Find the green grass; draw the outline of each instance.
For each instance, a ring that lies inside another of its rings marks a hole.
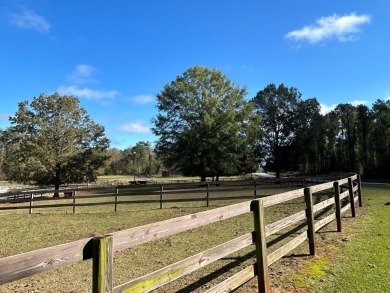
[[[390,230],[389,225],[390,205],[385,205],[390,199],[390,186],[363,186],[363,208],[356,207],[356,218],[352,218],[349,212],[345,213],[342,220],[342,232],[337,234],[335,222],[331,223],[316,234],[317,246],[317,256],[313,257],[307,256],[303,250],[304,245],[293,252],[298,255],[302,253],[304,255],[286,257],[271,267],[271,280],[274,292],[352,292],[389,292],[390,284]]]
[[[390,200],[390,187],[363,187],[363,200],[364,208],[357,208],[357,219],[352,219],[347,212],[343,217],[343,233],[335,233],[335,222],[328,225],[317,234],[318,254],[315,258],[308,256],[308,245],[304,244],[293,251],[294,255],[282,259],[271,266],[271,282],[274,292],[387,292],[383,289],[389,287],[390,250],[389,219],[390,206],[383,205]],[[34,214],[28,216],[27,211],[5,211],[0,213],[3,234],[0,240],[0,257],[12,255],[54,245],[137,226],[200,211],[207,209],[203,203],[196,202],[189,204],[183,203],[164,205],[164,209],[160,210],[158,204],[142,205],[121,205],[117,214],[113,213],[113,206],[83,207],[78,208],[76,215],[71,214],[71,207],[58,209],[40,209],[34,206]],[[254,229],[252,215],[248,214],[196,229],[115,253],[114,266],[114,281],[116,285],[150,272],[241,235]],[[91,292],[91,261],[86,261],[81,263],[27,278],[0,286],[0,292]],[[225,279],[254,261],[253,247],[250,247],[180,279],[164,287],[156,292],[174,292],[181,288],[185,292],[202,292],[211,286]],[[275,221],[302,209],[304,205],[302,199],[266,209],[267,222]],[[257,287],[254,279],[237,292],[256,292]],[[210,209],[236,201],[211,202]],[[287,190],[275,189],[264,190],[264,194],[279,193]],[[280,244],[270,246],[270,251],[276,249]],[[195,280],[201,285],[198,289],[194,284]]]
[[[386,186],[379,187],[363,187],[363,201],[366,211],[359,221],[353,224],[351,229],[348,229],[348,237],[344,248],[341,255],[332,266],[328,267],[327,274],[314,282],[311,288],[310,292],[389,292],[390,282],[390,187]]]

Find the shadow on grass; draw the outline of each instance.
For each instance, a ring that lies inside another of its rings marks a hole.
[[[192,292],[195,290],[200,288],[206,284],[220,276],[236,267],[239,267],[243,262],[247,261],[252,258],[255,257],[255,251],[252,251],[242,256],[234,258],[222,258],[222,260],[235,260],[230,263],[207,275],[181,289],[175,292],[179,293],[183,293]]]

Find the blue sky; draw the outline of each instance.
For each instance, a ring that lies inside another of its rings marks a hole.
[[[177,0],[97,0],[93,1],[69,0],[65,1],[49,0],[0,0],[0,128],[4,129],[9,126],[8,117],[16,113],[18,102],[31,99],[41,93],[50,94],[56,91],[78,96],[81,104],[95,121],[104,126],[112,147],[123,149],[134,145],[139,141],[155,142],[157,138],[150,132],[151,120],[157,113],[155,95],[169,82],[192,66],[201,65],[219,69],[238,85],[248,87],[248,100],[270,83],[296,87],[302,94],[303,99],[316,97],[326,112],[338,103],[363,103],[369,106],[377,99],[388,99],[390,95],[390,0],[329,0],[325,1],[305,0],[256,1],[242,0],[199,0],[195,1]]]

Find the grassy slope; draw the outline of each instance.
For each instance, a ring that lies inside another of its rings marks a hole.
[[[278,263],[271,267],[272,292],[354,292],[389,292],[390,284],[390,228],[389,224],[390,216],[390,205],[384,205],[390,201],[390,186],[363,186],[363,208],[356,207],[357,218],[351,218],[349,212],[343,215],[342,225],[343,231],[337,234],[335,222],[331,223],[316,234],[317,244],[317,256],[313,258],[306,255],[304,251],[294,251],[298,255],[303,252],[301,256],[284,258]]]
[[[311,287],[311,292],[389,292],[390,282],[390,205],[384,205],[390,202],[390,187],[377,187],[363,188],[363,203],[367,208],[356,231],[352,232],[350,238],[342,252],[342,256],[338,258],[335,264],[329,267],[325,276],[317,280]]]

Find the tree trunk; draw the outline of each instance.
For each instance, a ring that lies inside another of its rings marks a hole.
[[[60,177],[60,169],[59,167],[55,169],[57,170],[56,171],[54,181],[55,193],[54,191],[53,197],[59,197],[59,191],[61,178]]]

